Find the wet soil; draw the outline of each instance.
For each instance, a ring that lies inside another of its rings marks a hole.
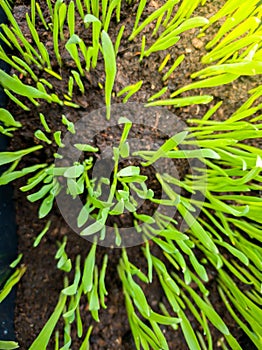
[[[64,236],[68,236],[67,253],[74,263],[76,256],[80,254],[83,261],[91,246],[89,242],[80,237],[66,225],[56,205],[48,218],[52,223],[50,229],[37,248],[33,248],[34,239],[44,227],[46,220],[37,220],[39,203],[29,203],[19,188],[25,184],[25,180],[18,180],[15,186],[15,196],[19,245],[19,252],[23,254],[23,262],[27,267],[26,273],[18,286],[17,295],[15,324],[17,339],[22,350],[26,350],[37,336],[53,311],[58,299],[59,293],[63,287],[63,273],[56,268],[55,255],[57,248],[57,241],[62,241]],[[204,67],[200,60],[206,51],[204,47],[210,34],[196,42],[195,38],[197,31],[190,31],[182,35],[177,45],[170,52],[172,59],[161,74],[157,71],[167,52],[156,53],[139,63],[140,35],[132,42],[127,41],[135,20],[137,1],[130,5],[124,4],[119,25],[114,21],[109,33],[113,40],[122,24],[126,28],[120,45],[117,63],[118,70],[114,92],[113,104],[122,101],[115,95],[124,87],[143,79],[143,86],[129,101],[143,104],[152,95],[163,88],[162,76],[170,67],[175,59],[181,54],[185,54],[185,60],[171,76],[167,83],[171,92],[191,82],[190,74]],[[108,296],[106,301],[107,309],[99,312],[100,323],[93,321],[87,309],[87,303],[84,299],[81,305],[81,312],[84,330],[87,330],[90,325],[94,326],[90,340],[91,350],[135,349],[125,309],[121,283],[117,274],[117,266],[122,250],[98,247],[96,263],[101,264],[104,254],[108,254],[109,260],[106,282]],[[104,106],[104,95],[98,84],[104,84],[104,73],[103,60],[99,58],[97,67],[84,77],[85,95],[74,89],[75,102],[81,106],[78,110],[57,105],[51,107],[47,104],[42,104],[36,109],[33,105],[29,112],[23,111],[10,102],[8,107],[23,125],[22,129],[16,134],[11,143],[11,149],[20,149],[29,147],[40,142],[32,134],[40,127],[39,112],[44,114],[52,131],[61,130],[65,132],[65,127],[61,125],[61,115],[65,114],[71,121],[76,122],[81,118],[81,113],[87,113]],[[201,118],[210,107],[222,100],[223,105],[214,117],[218,119],[225,119],[239,107],[248,96],[248,91],[256,84],[252,79],[242,78],[236,82],[212,90],[208,89],[201,93],[211,94],[215,97],[210,105],[192,106],[176,109],[172,107],[165,108],[177,115],[185,124],[188,118]],[[218,294],[215,281],[216,273],[212,268],[207,266],[207,270],[210,280],[206,286],[210,291],[210,300],[245,350],[253,348],[249,341],[231,318]],[[66,51],[62,51],[63,65],[61,70],[56,64],[50,35],[37,20],[37,28],[44,43],[50,54],[53,67],[64,77],[62,81],[48,78],[53,84],[55,92],[60,96],[67,92],[67,82],[72,62]],[[155,275],[153,281],[149,286],[142,286],[150,304],[154,310],[159,311],[159,302],[166,302],[162,289]],[[57,149],[54,142],[50,146],[24,159],[19,166],[28,166],[45,162],[53,163],[53,152]],[[188,350],[181,330],[175,331],[164,325],[162,328],[171,349]],[[28,1],[16,1],[14,13],[28,39],[31,40],[25,21],[25,13],[28,9]],[[146,265],[140,246],[126,249],[131,261],[143,270]],[[218,1],[208,1],[205,6],[195,14],[210,17],[222,3]],[[149,1],[142,18],[145,18],[164,1]],[[81,342],[77,337],[76,330],[73,325],[71,335],[73,340],[72,349],[77,350]],[[220,334],[210,325],[214,341],[214,350],[220,348],[219,343]],[[88,42],[90,38],[81,28],[80,22],[76,22],[80,36]],[[191,314],[186,313],[194,329],[198,330],[198,325]],[[185,173],[185,164],[175,164],[181,176]],[[152,253],[162,258],[162,253],[156,246],[152,246]],[[150,38],[153,27],[149,27],[142,33]],[[104,130],[104,141],[112,136],[109,130]],[[47,10],[44,2],[42,6],[46,15]],[[24,76],[24,82],[28,84],[30,80]],[[41,72],[42,78],[47,78],[47,74]],[[53,349],[54,345],[52,341],[48,349]],[[60,321],[59,328],[61,333],[63,325]],[[145,131],[137,129],[137,133]],[[200,259],[202,254],[197,253]]]

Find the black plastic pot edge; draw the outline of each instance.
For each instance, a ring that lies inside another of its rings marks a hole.
[[[0,289],[11,273],[10,264],[17,256],[17,241],[16,230],[15,213],[13,199],[12,185],[6,185],[4,186],[0,186]],[[15,340],[14,321],[15,295],[15,289],[13,289],[11,293],[0,304],[0,340]],[[8,138],[0,133],[0,151],[5,151],[8,145]],[[0,86],[0,108],[4,108],[7,103],[7,97]],[[9,23],[1,6],[0,7],[0,23]],[[10,72],[10,67],[4,62],[0,60],[0,68],[6,72]],[[5,167],[0,167],[0,174],[5,171]],[[0,41],[3,48],[7,51],[7,47]]]

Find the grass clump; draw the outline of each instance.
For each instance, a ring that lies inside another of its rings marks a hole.
[[[123,114],[118,122],[121,132],[118,144],[112,148],[113,173],[93,179],[90,175],[101,149],[94,144],[75,142],[72,146],[84,156],[79,161],[68,164],[63,163],[63,126],[72,136],[77,134],[76,126],[67,115],[62,113],[59,121],[61,128],[53,129],[40,109],[43,103],[76,109],[80,107],[76,98],[76,90],[82,95],[86,94],[86,76],[94,74],[101,59],[103,63],[105,82],[99,85],[104,91],[106,108],[105,121],[111,118],[111,102],[116,79],[120,47],[126,27],[122,25],[114,41],[110,30],[113,21],[120,22],[124,1],[76,1],[64,2],[59,0],[54,3],[47,1],[49,18],[44,17],[43,10],[37,2],[31,1],[31,13],[26,14],[26,21],[32,40],[30,44],[14,18],[6,0],[1,4],[10,21],[10,26],[2,25],[1,39],[14,51],[11,57],[0,48],[0,58],[12,66],[14,74],[10,75],[1,70],[1,84],[12,101],[26,112],[33,108],[39,109],[39,125],[30,148],[14,151],[0,152],[0,165],[8,164],[9,168],[0,176],[0,184],[4,185],[22,177],[28,176],[20,191],[29,192],[27,199],[31,202],[40,202],[38,216],[47,219],[43,229],[35,238],[34,248],[50,230],[51,222],[48,217],[54,206],[55,200],[63,191],[72,199],[83,196],[83,206],[76,218],[77,226],[82,236],[90,237],[93,243],[83,260],[78,254],[73,262],[66,251],[67,237],[59,242],[55,258],[58,267],[65,275],[64,281],[56,308],[30,349],[46,348],[53,333],[56,349],[60,349],[61,337],[56,329],[59,318],[64,320],[62,349],[69,349],[73,343],[71,328],[74,323],[81,342],[80,350],[88,348],[92,325],[84,333],[81,311],[81,299],[86,298],[91,317],[98,323],[100,309],[106,309],[106,297],[110,290],[106,284],[107,269],[110,262],[109,256],[104,253],[101,265],[97,260],[97,245],[105,242],[111,233],[116,248],[125,246],[124,236],[115,219],[129,211],[135,235],[141,235],[143,266],[136,266],[124,247],[116,270],[122,284],[127,314],[136,349],[169,349],[163,327],[171,327],[175,333],[180,328],[189,350],[214,348],[213,327],[218,331],[221,348],[242,349],[240,345],[210,299],[210,270],[214,272],[216,290],[233,319],[257,348],[261,348],[261,259],[261,183],[262,151],[253,143],[261,137],[261,102],[262,89],[260,84],[250,91],[250,97],[231,115],[221,121],[213,117],[223,103],[218,102],[200,119],[190,118],[187,129],[173,134],[156,149],[131,150],[129,140],[134,123]],[[137,40],[141,46],[137,59],[141,64],[160,51],[166,52],[157,70],[162,76],[163,87],[144,102],[145,107],[166,106],[177,108],[210,103],[214,98],[210,89],[235,81],[242,76],[256,76],[261,73],[261,6],[254,0],[247,6],[245,1],[228,0],[210,19],[194,16],[195,9],[205,5],[205,1],[170,0],[145,18],[146,1],[139,1],[129,41]],[[185,58],[183,54],[173,60],[170,51],[179,41],[185,31],[198,28],[199,36],[203,35],[218,21],[222,22],[219,29],[207,44],[202,63],[210,65],[190,75],[195,81],[172,92],[168,83]],[[198,161],[182,180],[168,173],[155,172],[155,177],[165,198],[158,198],[148,184],[148,178],[142,170],[154,165],[160,160],[171,162],[178,159]],[[15,138],[22,126],[6,109],[0,109],[1,133]],[[52,160],[20,168],[22,159],[35,152],[42,152],[54,145],[60,150],[52,154]],[[178,222],[178,216],[156,212],[152,214],[141,211],[138,199],[146,200],[152,206],[156,204],[177,212],[188,229],[184,230]],[[155,278],[158,282],[166,299],[155,308],[150,305],[146,292]],[[52,34],[55,63],[50,59],[50,55],[35,27],[37,18],[41,21],[44,28]],[[144,88],[143,80],[125,87],[117,93],[124,103]],[[6,283],[0,293],[3,299],[26,271],[23,264]],[[73,64],[68,76],[63,76],[64,52],[68,53]],[[53,81],[66,81],[67,91],[57,94]],[[143,158],[139,165],[121,166],[130,156]],[[89,41],[76,28],[77,20],[89,35]],[[15,348],[18,344],[1,342],[2,349]],[[192,195],[200,193],[204,201]],[[114,220],[109,230],[107,225],[109,220]],[[146,31],[149,27],[152,32],[152,38]],[[208,95],[203,93],[208,88]]]

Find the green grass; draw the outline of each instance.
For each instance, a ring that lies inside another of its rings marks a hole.
[[[95,180],[89,176],[99,149],[89,144],[79,143],[74,144],[75,149],[89,154],[87,159],[61,167],[44,163],[20,168],[20,161],[35,152],[43,152],[53,145],[64,148],[62,126],[73,135],[77,132],[69,114],[59,116],[62,127],[52,131],[48,120],[39,110],[39,125],[34,133],[35,138],[28,149],[0,152],[0,165],[10,166],[0,177],[0,186],[26,176],[26,180],[20,190],[26,193],[29,201],[39,203],[38,217],[46,219],[33,244],[36,249],[43,238],[48,236],[51,225],[48,215],[52,210],[56,197],[64,188],[72,199],[85,194],[84,205],[77,217],[77,223],[82,235],[95,239],[83,261],[78,254],[73,262],[67,252],[67,236],[59,243],[55,257],[57,268],[63,271],[65,278],[56,308],[30,349],[46,348],[54,335],[55,349],[69,349],[74,343],[72,328],[73,323],[82,344],[79,349],[88,349],[92,326],[84,330],[81,309],[81,297],[86,298],[93,320],[99,322],[100,309],[106,309],[106,297],[111,289],[105,284],[109,257],[105,254],[101,265],[97,260],[97,245],[107,239],[106,219],[110,216],[115,217],[131,210],[134,228],[144,239],[140,255],[144,257],[144,266],[135,266],[124,248],[116,270],[123,287],[127,316],[137,349],[169,349],[162,326],[169,326],[175,334],[180,328],[189,350],[214,348],[213,327],[219,332],[219,342],[223,349],[242,349],[210,298],[209,271],[214,271],[214,282],[218,295],[235,322],[257,348],[261,348],[261,289],[262,267],[261,230],[262,150],[252,144],[262,137],[261,110],[262,87],[258,83],[250,95],[234,113],[219,121],[214,117],[223,104],[213,100],[212,89],[237,81],[244,76],[258,77],[262,73],[261,38],[261,6],[258,0],[251,0],[247,7],[246,1],[227,0],[221,8],[208,19],[195,15],[194,10],[205,5],[205,1],[169,0],[150,14],[146,14],[147,2],[140,0],[133,22],[133,29],[129,39],[139,44],[141,48],[137,61],[141,64],[160,52],[162,58],[157,69],[163,84],[159,91],[151,93],[144,107],[165,106],[182,109],[192,105],[208,104],[207,112],[201,119],[189,118],[187,130],[173,135],[156,150],[130,150],[129,139],[132,123],[125,115],[121,116],[122,134],[119,142],[113,149],[113,167],[112,181],[104,176]],[[0,71],[2,86],[11,100],[26,112],[33,104],[36,109],[45,103],[75,108],[80,108],[75,98],[77,94],[86,95],[86,74],[92,75],[101,61],[104,67],[104,89],[106,118],[110,119],[118,64],[122,64],[119,49],[123,42],[123,35],[127,29],[123,23],[115,36],[110,33],[121,19],[121,1],[93,1],[47,2],[49,15],[46,19],[39,4],[32,0],[30,13],[25,16],[32,41],[28,41],[14,18],[6,0],[1,4],[9,19],[10,26],[2,25],[1,39],[15,51],[11,58],[0,48],[0,58],[13,66],[13,75]],[[211,28],[214,34],[207,43],[200,70],[189,72],[193,81],[171,92],[170,85],[186,56],[172,57],[170,49],[175,48],[186,31],[195,29],[195,36],[204,36]],[[141,167],[130,165],[122,169],[119,164],[130,156],[142,157],[141,166],[148,167],[163,159],[197,160],[201,165],[179,180],[167,173],[157,173],[156,177],[166,198],[158,199],[146,183],[147,177],[141,174]],[[157,212],[152,216],[138,212],[137,197],[178,212],[189,228],[181,231],[174,218]],[[66,82],[67,89],[62,97],[56,95],[49,78],[55,78],[58,83],[66,78],[56,67],[63,67],[64,60],[61,49],[66,49],[71,57],[73,67]],[[21,125],[9,111],[0,108],[0,132],[11,137],[18,137]],[[156,310],[147,299],[147,294],[154,279],[158,280],[166,300]],[[34,24],[39,20],[52,37],[56,62],[51,64],[49,54]],[[126,87],[116,93],[124,104],[145,88],[141,80]],[[2,301],[25,272],[25,267],[20,265],[0,292]],[[84,30],[89,33],[90,42],[85,42],[76,27],[76,20],[79,16]],[[122,231],[114,224],[115,246],[120,247],[123,242]],[[4,349],[18,348],[16,342],[0,342],[0,347]],[[55,329],[60,319],[64,321],[63,336]],[[154,255],[152,245],[158,246],[160,252],[158,256]],[[106,186],[108,195],[104,200],[102,190]],[[198,199],[195,193],[201,193],[205,201]],[[54,159],[63,157],[59,152],[53,155]],[[65,181],[63,186],[59,180],[62,176]],[[19,264],[21,257],[12,266]],[[133,1],[126,1],[132,7]],[[181,188],[180,194],[174,188]]]

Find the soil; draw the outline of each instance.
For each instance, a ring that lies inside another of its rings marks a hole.
[[[33,248],[34,239],[43,228],[46,221],[38,221],[38,204],[28,202],[25,195],[18,188],[25,184],[25,179],[16,181],[15,194],[19,243],[19,252],[23,254],[23,262],[27,267],[27,271],[18,286],[17,295],[15,323],[17,339],[22,350],[27,350],[50,316],[57,302],[59,293],[63,287],[63,273],[56,268],[55,255],[57,248],[57,241],[62,241],[64,235],[68,237],[66,252],[73,262],[79,253],[83,261],[92,244],[80,237],[67,226],[56,206],[48,218],[52,222],[51,227],[37,248]],[[109,260],[106,282],[108,296],[106,301],[107,309],[99,312],[100,323],[95,322],[87,311],[87,304],[85,300],[80,304],[84,330],[87,330],[90,325],[94,326],[90,340],[92,350],[135,349],[135,347],[126,314],[121,283],[116,270],[122,250],[98,247],[97,254],[97,264],[102,261],[104,254],[108,254]],[[139,63],[139,55],[141,35],[132,42],[127,41],[136,17],[137,1],[129,5],[124,2],[120,23],[111,28],[110,34],[114,42],[115,34],[123,24],[126,28],[120,45],[117,63],[118,70],[114,92],[113,102],[118,104],[122,100],[115,95],[124,87],[143,79],[143,86],[129,101],[143,103],[152,95],[163,88],[162,75],[157,71],[167,52],[156,53]],[[44,114],[52,131],[61,129],[61,115],[66,114],[73,123],[81,118],[81,113],[87,113],[104,106],[103,90],[99,88],[98,83],[104,84],[104,73],[103,61],[99,58],[97,68],[86,75],[84,82],[86,91],[84,95],[75,90],[76,102],[81,106],[78,110],[57,105],[51,110],[49,104],[41,104],[39,108],[32,107],[30,112],[25,112],[9,101],[8,107],[23,125],[22,129],[12,139],[10,149],[26,148],[40,142],[33,136],[33,132],[39,128],[39,111]],[[214,117],[221,120],[231,115],[243,102],[248,97],[248,91],[257,83],[251,79],[241,78],[236,82],[215,89],[206,89],[203,93],[215,95],[211,105],[192,106],[178,109],[167,108],[185,122],[190,118],[201,118],[210,107],[222,100],[223,105]],[[211,34],[196,41],[196,31],[192,30],[182,35],[180,40],[170,52],[173,59],[183,54],[187,57],[170,78],[167,83],[171,92],[191,82],[190,74],[202,68],[201,59],[205,52],[204,46]],[[210,292],[210,300],[245,350],[254,349],[254,347],[232,319],[218,294],[215,279],[216,273],[212,268],[207,266],[207,270],[210,280],[206,285]],[[163,292],[155,275],[152,284],[142,286],[153,310],[159,311],[159,302],[166,302]],[[51,163],[56,147],[54,143],[48,147],[23,160],[19,166],[27,166],[44,162]],[[67,80],[72,63],[67,53],[62,51],[64,64],[59,73],[65,78],[62,82],[51,78],[55,90],[61,97],[67,90]],[[171,349],[188,350],[181,330],[174,332],[170,327],[164,326],[162,328]],[[29,1],[16,1],[14,9],[15,16],[30,41],[31,37],[25,24],[25,13],[29,8]],[[140,246],[127,249],[129,258],[138,267],[146,266]],[[37,20],[37,28],[51,56],[51,61],[55,67],[55,58],[52,48],[50,35]],[[221,2],[209,0],[204,7],[199,9],[195,14],[209,17],[221,6]],[[164,1],[149,1],[142,18],[145,18]],[[214,341],[214,350],[221,348],[219,344],[220,333],[210,325]],[[80,343],[73,325],[71,335],[73,340],[72,349],[77,350]],[[175,164],[182,177],[186,168],[184,163]],[[188,313],[187,315],[194,329],[199,328],[193,317]],[[106,129],[104,139],[115,137],[115,133]],[[162,254],[157,247],[152,246],[152,252],[157,256],[162,258]],[[79,35],[88,41],[90,39],[85,31],[80,30]],[[150,34],[153,28],[149,26],[142,34]],[[45,1],[40,1],[41,7],[47,12]],[[63,325],[60,321],[59,326],[61,338]],[[51,342],[47,349],[53,349],[55,345]],[[164,70],[163,74],[171,67],[171,63]],[[25,77],[23,82],[30,83],[29,79]],[[47,73],[41,73],[44,79]],[[75,25],[80,28],[79,22]]]

